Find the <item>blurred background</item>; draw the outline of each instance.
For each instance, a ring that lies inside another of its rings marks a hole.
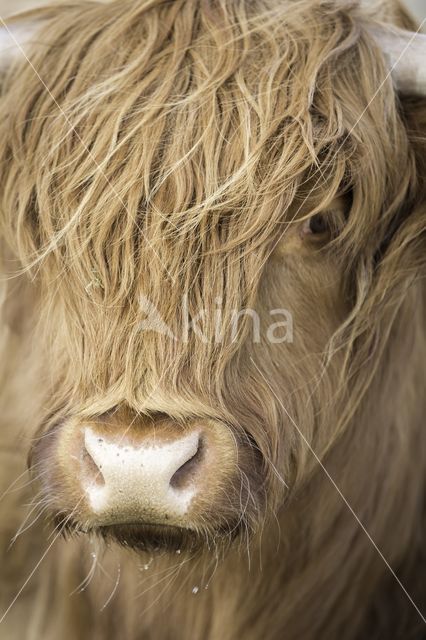
[[[421,21],[426,19],[426,0],[406,0],[406,6],[409,7],[413,14]]]
[[[42,4],[53,4],[47,0],[0,0],[0,15],[3,17],[27,8],[38,6]],[[406,5],[417,18],[420,21],[426,19],[426,0],[405,0]],[[54,3],[60,3],[61,0],[54,0]]]
[[[426,17],[426,1],[424,0],[409,0],[406,3],[413,13],[417,16],[419,20],[424,20]]]

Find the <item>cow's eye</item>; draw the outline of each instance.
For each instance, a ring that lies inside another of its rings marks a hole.
[[[319,206],[314,213],[314,206],[312,206],[310,215],[308,205],[301,212],[301,219],[296,220],[296,214],[291,220],[294,224],[289,223],[281,235],[274,251],[274,255],[279,256],[283,256],[297,252],[300,255],[311,255],[312,252],[330,246],[332,241],[337,238],[344,226],[349,212],[349,205],[344,197],[339,197],[332,201],[330,205],[320,210]],[[317,255],[324,255],[321,252]]]
[[[301,232],[305,235],[322,235],[327,234],[330,230],[330,226],[326,216],[326,215],[319,213],[312,216],[305,221]]]
[[[346,222],[350,206],[350,195],[345,195],[337,198],[326,208],[311,215],[307,218],[301,221],[300,234],[301,238],[307,242],[310,240],[316,245],[318,244],[322,245],[339,234]]]

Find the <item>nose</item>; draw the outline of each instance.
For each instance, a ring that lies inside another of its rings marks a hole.
[[[152,522],[177,523],[186,515],[191,504],[199,489],[199,477],[206,462],[202,436],[200,430],[195,428],[180,434],[166,435],[153,431],[147,436],[129,439],[110,432],[98,432],[94,426],[84,426],[83,449],[81,455],[81,480],[91,511],[95,516],[98,524]]]

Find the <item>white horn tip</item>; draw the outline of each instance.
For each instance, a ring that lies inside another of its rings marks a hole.
[[[4,69],[12,62],[20,56],[27,57],[29,45],[34,35],[36,25],[28,23],[8,25],[3,24],[0,28],[0,69]]]
[[[411,93],[421,95],[426,95],[426,34],[411,32],[387,25],[382,27],[376,26],[367,28],[389,61],[389,67],[396,89],[403,93]]]

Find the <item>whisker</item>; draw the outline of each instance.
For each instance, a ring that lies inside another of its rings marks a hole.
[[[113,598],[117,590],[120,580],[121,575],[121,571],[120,564],[118,566],[117,574],[117,578],[113,589],[110,595],[102,607],[101,606],[100,612],[101,612],[106,608]]]

